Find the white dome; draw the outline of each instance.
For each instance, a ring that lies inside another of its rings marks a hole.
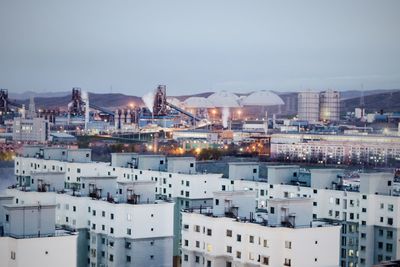
[[[219,91],[221,92],[217,92],[209,96],[208,99],[209,100],[216,106],[214,107],[240,107],[239,101],[239,97],[236,95],[232,93],[225,91]]]
[[[191,108],[214,108],[215,106],[211,101],[206,98],[202,97],[188,97],[184,102],[185,106]]]
[[[261,91],[257,91],[252,93],[243,99],[241,102],[242,105],[253,106],[266,106],[283,105],[284,103],[282,99],[276,94],[270,91],[267,91],[263,90]]]

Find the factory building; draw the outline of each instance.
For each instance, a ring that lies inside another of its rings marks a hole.
[[[13,121],[13,141],[30,142],[34,142],[43,143],[49,141],[50,128],[48,120],[41,118],[31,118],[15,117]]]

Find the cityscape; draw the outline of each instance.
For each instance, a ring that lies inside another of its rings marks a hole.
[[[57,266],[64,267],[254,267],[258,266],[327,267],[400,267],[400,60],[399,1],[347,1],[329,2],[307,1],[286,6],[272,1],[239,2],[151,1],[145,3],[74,1],[57,4],[47,0],[42,3],[17,3],[0,0],[0,20],[10,24],[0,23],[0,32],[5,38],[0,47],[0,102],[0,266],[21,267]],[[67,15],[72,9],[81,20]]]

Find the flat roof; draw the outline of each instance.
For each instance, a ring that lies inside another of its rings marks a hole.
[[[168,160],[190,160],[188,159],[192,160],[196,158],[194,157],[183,157],[175,156],[173,157],[167,157]]]
[[[93,180],[100,179],[115,179],[118,177],[116,176],[82,176],[79,178],[84,179],[95,179]]]
[[[300,166],[298,165],[269,165],[267,166],[268,170],[270,168],[280,169],[291,168],[300,168]]]
[[[259,165],[259,162],[228,162],[228,165]]]
[[[13,199],[14,197],[15,196],[5,195],[0,195],[0,199]]]
[[[56,206],[57,205],[49,204],[14,204],[4,204],[3,207],[8,210],[14,209],[18,209],[35,208],[39,208],[40,206],[41,210],[43,208],[55,208]]]
[[[40,171],[38,172],[33,172],[30,174],[35,175],[48,175],[61,174],[65,174],[65,172],[58,171],[56,172],[46,172]]]
[[[157,182],[155,181],[118,181],[117,184],[125,184],[123,185],[128,184],[154,184]]]

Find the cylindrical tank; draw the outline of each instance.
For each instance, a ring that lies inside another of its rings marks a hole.
[[[332,90],[328,90],[320,93],[320,120],[323,121],[339,121],[340,117],[340,93],[337,91]]]
[[[308,91],[304,92],[300,92],[298,95],[298,116],[300,120],[306,120],[310,122],[314,122],[319,121],[319,117],[320,113],[319,111],[320,103],[320,96],[319,92],[315,92]]]

